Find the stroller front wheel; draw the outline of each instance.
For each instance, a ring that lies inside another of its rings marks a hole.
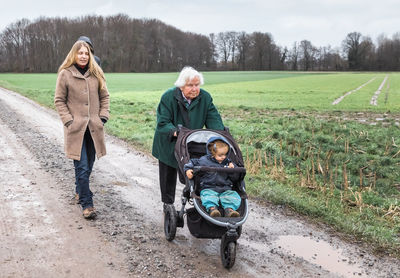
[[[221,244],[221,248],[220,250],[222,263],[225,268],[230,269],[234,264],[235,263],[236,251],[237,242],[228,240],[225,235],[222,237]]]
[[[164,213],[164,230],[167,241],[171,241],[175,238],[177,226],[177,213],[175,208],[173,204],[168,204],[170,205],[166,205]]]

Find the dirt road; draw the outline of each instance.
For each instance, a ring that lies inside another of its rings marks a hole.
[[[243,228],[243,234],[239,240],[235,266],[229,271],[222,267],[219,254],[220,240],[197,239],[191,236],[187,228],[178,229],[176,239],[170,243],[165,240],[163,232],[162,206],[160,201],[157,176],[158,168],[154,159],[136,151],[119,139],[107,136],[108,155],[95,163],[91,184],[95,205],[99,213],[96,221],[87,221],[82,218],[80,208],[71,201],[74,186],[72,162],[64,157],[62,126],[55,112],[40,106],[15,93],[0,88],[0,277],[233,277],[400,277],[400,261],[392,258],[373,256],[365,247],[342,240],[325,226],[313,224],[283,208],[250,200],[250,216]],[[176,191],[178,201],[182,190],[181,184]]]

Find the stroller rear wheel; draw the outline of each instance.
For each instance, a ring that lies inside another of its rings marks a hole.
[[[175,208],[173,204],[168,204],[170,205],[166,205],[164,213],[164,230],[167,241],[171,241],[175,238],[177,226],[177,213]]]
[[[229,269],[235,264],[236,250],[237,243],[238,242],[227,239],[226,235],[224,235],[221,240],[221,246],[220,250],[222,263],[225,268]]]

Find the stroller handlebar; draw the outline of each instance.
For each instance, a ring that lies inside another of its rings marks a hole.
[[[236,167],[232,168],[224,167],[218,167],[200,166],[194,166],[193,171],[194,173],[205,172],[216,172],[235,173],[246,173],[246,169],[243,167]]]

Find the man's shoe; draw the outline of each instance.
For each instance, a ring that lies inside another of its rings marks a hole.
[[[94,208],[93,207],[89,207],[83,210],[83,217],[86,219],[92,219],[96,217],[96,212]]]
[[[79,198],[79,194],[77,192],[75,195],[75,200],[76,204],[80,204]]]
[[[224,210],[224,213],[225,217],[240,217],[240,216],[239,212],[236,211],[231,208],[228,208]]]
[[[221,214],[217,207],[212,207],[211,206],[210,211],[209,213],[211,217],[221,217]]]

